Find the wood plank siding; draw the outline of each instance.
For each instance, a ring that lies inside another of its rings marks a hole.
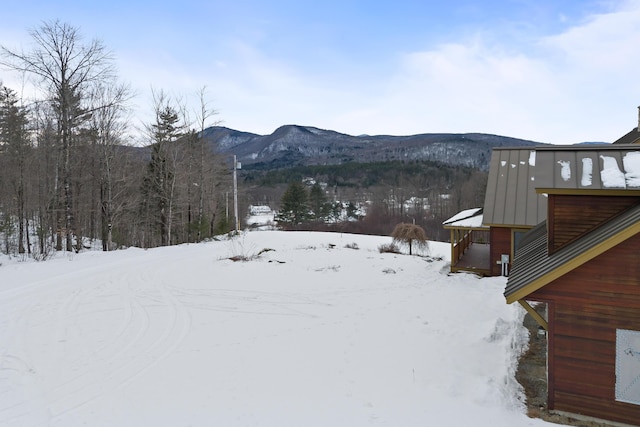
[[[500,276],[502,271],[502,267],[500,263],[502,253],[503,254],[511,254],[511,240],[512,232],[510,227],[491,227],[490,234],[490,253],[489,266],[492,276]]]
[[[548,361],[549,389],[549,408],[636,425],[640,420],[640,406],[621,402],[615,400],[616,365],[616,329],[640,331],[640,264],[636,256],[640,251],[640,235],[636,235],[529,295],[527,299],[547,302],[549,309],[549,357]]]
[[[550,194],[548,200],[549,216],[548,214],[549,253],[552,253],[628,208],[640,203],[640,198],[634,197],[601,196],[579,195],[556,195]]]

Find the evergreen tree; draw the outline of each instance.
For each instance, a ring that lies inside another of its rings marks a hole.
[[[8,201],[13,201],[17,221],[18,239],[18,253],[24,253],[25,249],[26,228],[27,215],[26,210],[27,160],[32,148],[27,137],[27,111],[19,105],[19,99],[14,91],[6,87],[0,85],[0,155],[6,149],[7,162],[3,167],[3,173],[7,173],[6,180],[12,194],[8,194]],[[10,203],[6,203],[3,209],[11,211]],[[2,180],[2,175],[0,175],[0,183]],[[11,220],[9,215],[6,220]]]
[[[347,219],[358,219],[358,210],[354,203],[352,202],[347,203],[346,212]]]
[[[309,204],[314,221],[322,221],[328,216],[330,207],[327,201],[326,196],[320,185],[316,182],[310,189],[309,198]]]
[[[181,136],[178,113],[161,95],[156,107],[156,122],[150,126],[151,135],[154,143],[151,149],[151,158],[148,164],[142,187],[143,203],[142,208],[146,224],[151,232],[155,231],[159,232],[161,246],[171,245],[171,239],[173,212],[175,197],[175,188],[176,172],[174,159],[171,154],[171,146]]]
[[[330,203],[328,206],[328,212],[327,216],[330,220],[332,222],[338,222],[342,220],[342,211],[343,207],[342,202],[336,201],[337,202]]]
[[[309,216],[308,196],[306,188],[301,182],[295,181],[290,184],[283,195],[281,202],[281,209],[278,214],[278,220],[283,223],[291,225],[301,224],[307,220]]]

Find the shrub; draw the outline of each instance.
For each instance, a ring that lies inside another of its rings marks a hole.
[[[378,247],[379,252],[382,253],[391,253],[398,254],[401,252],[396,244],[392,242],[392,243],[387,244],[383,244]]]
[[[417,249],[424,249],[428,250],[428,242],[426,234],[423,228],[415,224],[403,223],[399,223],[394,229],[391,235],[394,244],[401,245],[407,245],[409,249],[409,254],[412,255],[414,245]]]
[[[230,250],[233,254],[226,259],[236,262],[240,261],[245,262],[255,260],[259,258],[264,254],[275,250],[271,248],[264,248],[256,252],[254,247],[247,247],[245,244],[246,233],[240,233],[232,236],[230,232],[229,240]]]
[[[234,255],[228,258],[230,260],[235,262],[240,261],[245,262],[254,260],[259,258],[265,253],[269,252],[274,251],[274,249],[268,248],[264,248],[257,253],[255,254],[240,254]]]

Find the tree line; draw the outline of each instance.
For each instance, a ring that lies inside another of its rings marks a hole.
[[[320,224],[341,223],[347,221],[360,220],[358,209],[352,201],[348,202],[330,201],[321,185],[316,182],[308,189],[302,181],[293,181],[288,186],[281,199],[281,207],[277,215],[278,224],[283,228],[292,229],[296,229],[304,225],[308,226],[311,223]]]
[[[314,177],[330,186],[367,188],[378,186],[397,186],[407,182],[419,180],[424,184],[432,186],[439,182],[458,182],[466,180],[469,175],[479,169],[463,166],[453,166],[434,161],[426,160],[395,161],[381,162],[351,162],[328,165],[299,165],[291,167],[265,170],[261,169],[261,165],[245,165],[243,172],[245,182],[252,185],[265,186],[288,183],[308,177]]]
[[[201,134],[216,112],[207,105],[205,87],[199,94],[199,110],[191,113],[178,98],[153,90],[154,117],[141,130],[144,148],[130,144],[132,127],[129,103],[133,96],[129,87],[118,80],[112,55],[99,40],[85,41],[77,28],[58,21],[44,23],[30,33],[34,48],[25,52],[14,51],[4,46],[0,47],[0,65],[19,73],[33,82],[38,91],[34,99],[25,99],[15,90],[0,84],[0,248],[4,254],[25,254],[42,259],[55,250],[78,251],[95,241],[100,241],[104,251],[120,246],[148,247],[200,241],[228,228],[230,221],[224,214],[224,192],[229,186],[229,167],[221,157],[211,152]]]
[[[391,161],[392,162],[357,163],[353,162],[336,165],[308,165],[268,171],[257,170],[248,165],[243,171],[243,188],[249,204],[266,203],[278,211],[279,224],[285,228],[315,230],[327,230],[380,235],[389,235],[396,224],[403,222],[417,224],[425,229],[431,240],[447,240],[450,236],[442,227],[442,222],[463,209],[483,206],[488,172],[464,166],[454,166],[431,161]],[[304,186],[303,181],[323,182],[322,193],[316,184]],[[336,221],[340,208],[346,221]]]

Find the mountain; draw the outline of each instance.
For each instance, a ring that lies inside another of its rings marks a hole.
[[[403,136],[378,135],[374,136],[364,135],[354,136],[308,126],[286,125],[279,128],[270,135],[259,135],[217,126],[207,128],[203,133],[212,148],[225,155],[236,155],[245,168],[254,169],[276,169],[304,165],[329,165],[356,162],[366,163],[371,162],[406,160],[425,160],[441,162],[446,164],[468,166],[488,170],[492,147],[533,147],[541,144],[533,141],[495,135],[476,133],[455,134],[441,133],[431,133]]]

